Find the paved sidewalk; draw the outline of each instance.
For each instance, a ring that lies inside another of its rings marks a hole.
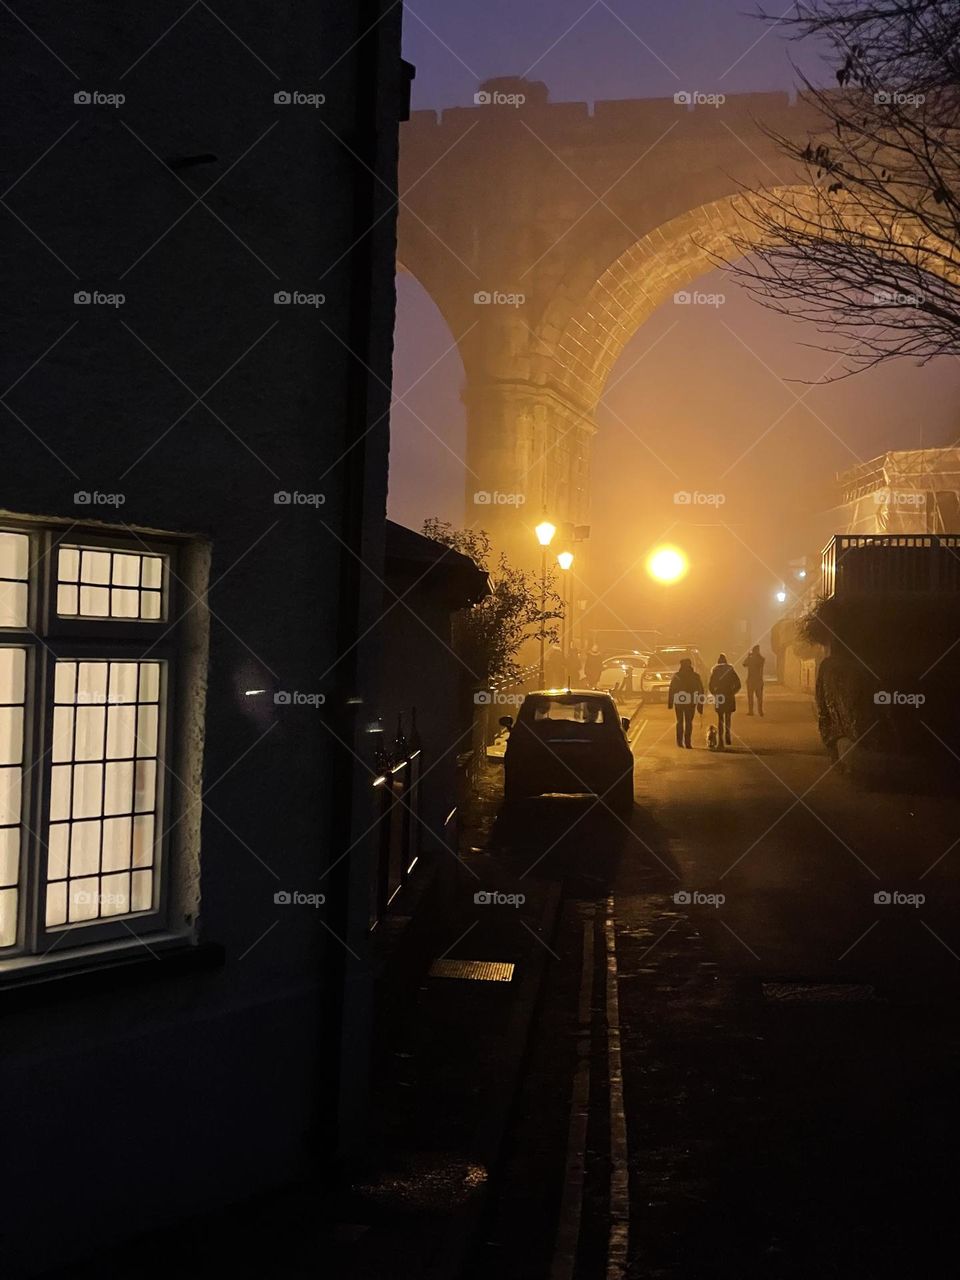
[[[477,849],[458,862],[451,854],[437,853],[433,879],[379,977],[369,1144],[363,1165],[341,1182],[293,1187],[172,1228],[119,1250],[107,1249],[91,1264],[57,1273],[60,1280],[164,1280],[226,1274],[233,1280],[327,1276],[349,1280],[456,1280],[471,1248],[500,1151],[507,1116],[517,1092],[530,1023],[544,969],[549,962],[559,897],[558,886],[526,878],[521,885]],[[512,982],[471,981],[429,976],[429,967],[437,959],[493,961],[515,965]],[[487,797],[474,807],[477,830],[465,832],[465,844],[477,843],[493,821],[499,770],[492,769]]]

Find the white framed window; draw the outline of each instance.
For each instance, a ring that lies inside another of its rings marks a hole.
[[[20,528],[0,522],[0,962],[111,939],[164,927],[170,793],[171,719],[177,660],[173,591],[176,544],[61,532],[53,528]]]

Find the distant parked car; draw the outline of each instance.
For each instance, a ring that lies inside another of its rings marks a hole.
[[[499,722],[510,730],[504,760],[504,793],[507,803],[547,793],[592,793],[603,797],[605,803],[618,812],[629,812],[633,805],[633,756],[625,735],[630,721],[619,716],[615,701],[608,693],[592,691],[540,691],[527,694],[515,720],[506,715]]]
[[[612,691],[624,686],[633,692],[639,693],[641,675],[650,655],[637,650],[630,652],[618,653],[604,658],[601,676],[597,688]]]
[[[689,658],[695,670],[703,679],[707,674],[700,652],[695,646],[663,646],[650,655],[640,680],[640,691],[647,701],[666,701],[671,679],[678,669],[682,659]]]

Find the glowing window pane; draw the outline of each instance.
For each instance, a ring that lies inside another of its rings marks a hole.
[[[0,947],[7,947],[12,945],[16,942],[17,934],[17,918],[18,896],[17,889],[0,889]]]
[[[105,587],[81,585],[79,596],[80,602],[79,613],[80,617],[91,617],[104,618],[109,617],[109,611],[110,591]]]
[[[76,697],[76,701],[82,704],[105,703],[107,699],[108,679],[108,664],[104,662],[91,663],[82,661],[79,665],[79,674]]]
[[[16,887],[19,879],[20,831],[18,827],[5,827],[0,829],[0,888]]]
[[[28,575],[29,561],[29,537],[24,534],[5,532],[0,532],[0,578],[26,581]]]
[[[23,719],[24,713],[22,707],[8,707],[0,706],[0,764],[18,764],[22,761],[23,741]]]
[[[67,884],[65,880],[58,883],[49,884],[47,890],[45,920],[47,927],[57,926],[66,922],[66,894]]]
[[[136,707],[128,705],[113,705],[108,708],[108,725],[106,751],[108,759],[132,758],[135,753],[135,743]]]
[[[146,588],[158,589],[162,586],[163,566],[163,561],[160,557],[152,556],[143,556],[142,561],[142,576],[141,585]]]
[[[71,844],[69,862],[70,875],[73,877],[90,875],[98,872],[100,864],[100,846],[101,822],[88,820],[74,823],[71,830]]]
[[[8,947],[16,943],[18,926],[21,826],[21,798],[23,777],[26,682],[26,649],[9,646],[0,648],[0,947]],[[20,549],[8,547],[0,549],[0,567],[14,571],[26,571]]]
[[[55,880],[64,879],[68,876],[69,826],[64,823],[55,823],[50,826],[47,860],[47,871],[48,879]]]
[[[113,703],[133,703],[137,701],[138,685],[138,664],[131,662],[115,662],[110,664],[109,701]],[[140,668],[147,664],[139,664]]]
[[[23,627],[27,625],[28,609],[28,603],[27,584],[0,580],[0,627]]]
[[[81,583],[98,584],[109,584],[111,576],[111,556],[110,552],[84,549],[81,556]]]
[[[29,537],[25,534],[0,532],[0,627],[23,627],[28,624]]]
[[[58,580],[62,582],[75,582],[79,581],[80,559],[80,550],[75,547],[60,548],[58,559]]]
[[[139,587],[142,557],[138,555],[118,554],[114,555],[112,574],[113,585],[128,587]]]
[[[110,819],[103,823],[102,869],[106,872],[128,869],[131,863],[131,820],[130,816]]]
[[[101,706],[79,706],[76,711],[75,733],[73,759],[88,761],[101,759],[103,755],[103,745],[105,725],[105,708]]]

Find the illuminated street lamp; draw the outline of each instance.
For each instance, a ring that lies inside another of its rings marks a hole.
[[[787,599],[787,594],[785,590],[781,589],[775,593],[775,600],[780,604],[786,603]]]
[[[556,533],[556,526],[545,518],[535,527],[535,533],[541,549],[541,578],[539,668],[539,687],[543,688],[544,680],[545,654],[545,635],[544,622],[546,587],[546,552]]]
[[[657,581],[666,584],[672,584],[682,579],[687,573],[689,569],[689,560],[685,553],[677,547],[668,545],[663,545],[654,549],[646,561],[646,568],[649,575]]]
[[[568,550],[558,553],[557,561],[560,568],[566,576],[562,581],[561,597],[564,605],[564,613],[562,639],[562,647],[564,654],[568,656],[571,632],[568,615],[569,611],[568,605],[572,604],[572,598],[568,602],[568,597],[573,595],[568,588],[570,577],[569,573],[574,561],[574,554]]]

